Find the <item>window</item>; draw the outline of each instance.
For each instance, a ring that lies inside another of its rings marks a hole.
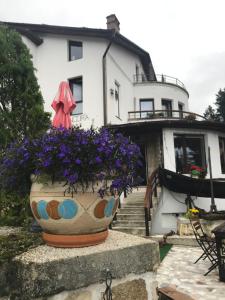
[[[115,82],[115,92],[116,108],[116,115],[119,119],[120,117],[120,86],[118,82]]]
[[[163,99],[162,100],[162,110],[164,110],[164,112],[163,112],[165,117],[172,117],[172,102],[171,100]]]
[[[225,173],[225,137],[219,137],[219,142],[220,154],[221,170],[222,173]]]
[[[139,67],[136,63],[136,82],[139,82],[140,80],[140,76]]]
[[[70,78],[69,83],[72,93],[74,96],[76,103],[76,107],[72,114],[76,115],[84,113],[83,112],[83,100],[82,83],[82,77],[76,77],[78,78],[71,79]]]
[[[182,103],[178,103],[179,117],[181,120],[183,117],[183,109],[184,105]]]
[[[185,173],[189,173],[191,165],[195,165],[204,168],[206,167],[205,151],[204,142],[204,137],[200,135],[175,135],[174,138],[175,155],[176,167],[176,172]]]
[[[153,115],[154,109],[154,99],[140,99],[140,118],[149,118]]]
[[[79,59],[81,59],[83,56],[83,51],[82,42],[73,41],[69,41],[69,61],[73,61]]]

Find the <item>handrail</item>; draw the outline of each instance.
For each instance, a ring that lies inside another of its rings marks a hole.
[[[133,111],[129,111],[128,114],[128,120],[140,120],[147,119],[145,120],[154,119],[173,119],[192,120],[196,120],[197,118],[205,120],[207,120],[208,119],[199,114],[187,111],[179,110],[172,110],[168,109],[166,110],[149,110]]]
[[[136,83],[153,82],[167,83],[175,85],[180,87],[185,90],[186,90],[186,88],[183,82],[182,82],[177,78],[170,76],[162,74],[156,74],[156,80],[149,80],[145,74],[143,73],[141,74],[135,74],[134,77],[134,82]]]
[[[152,201],[153,193],[156,198],[157,196],[157,187],[159,183],[159,179],[158,174],[159,168],[156,168],[151,174],[148,179],[145,196],[144,201],[145,220],[146,236],[149,236],[150,234],[149,225],[149,221],[151,221],[151,216],[150,209],[151,209],[153,205]]]

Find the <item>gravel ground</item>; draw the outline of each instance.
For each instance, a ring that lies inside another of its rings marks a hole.
[[[22,227],[15,227],[5,226],[1,226],[0,229],[0,236],[7,236],[11,234],[15,234],[19,233],[22,229]]]
[[[145,239],[144,238],[126,234],[121,232],[115,231],[111,230],[113,231],[109,231],[109,235],[107,239],[107,243],[103,243],[99,245],[81,248],[58,248],[50,247],[46,245],[42,245],[30,250],[28,252],[24,253],[17,257],[18,258],[25,263],[29,263],[33,262],[38,263],[44,263],[50,261],[59,260],[72,257],[87,255],[104,251],[126,248],[131,246],[133,247],[137,245],[144,244],[151,244],[155,242]]]

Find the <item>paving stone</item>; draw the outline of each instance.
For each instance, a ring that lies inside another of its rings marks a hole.
[[[202,253],[201,249],[197,247],[192,247],[174,246],[164,259],[157,271],[156,278],[159,287],[162,287],[166,285],[175,285],[178,290],[189,295],[191,297],[196,300],[225,300],[225,283],[219,281],[219,277],[218,270],[214,270],[209,274],[205,277],[204,275],[211,264],[206,260],[202,260],[195,264],[194,262]]]

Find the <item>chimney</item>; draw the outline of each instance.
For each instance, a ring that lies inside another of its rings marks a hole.
[[[113,29],[117,32],[120,32],[120,23],[115,14],[112,14],[106,17],[107,21],[107,29]]]

